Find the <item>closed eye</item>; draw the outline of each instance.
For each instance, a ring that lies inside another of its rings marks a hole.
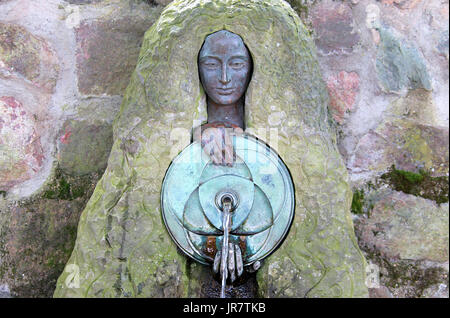
[[[229,62],[229,66],[233,68],[234,69],[240,69],[247,65],[246,61],[243,60],[239,58],[235,59],[234,59]]]
[[[220,66],[220,64],[216,59],[212,58],[206,58],[201,61],[201,65],[209,69],[214,69]]]
[[[239,68],[244,66],[244,63],[237,62],[231,63],[230,67],[231,66],[235,68]]]
[[[206,62],[202,64],[208,67],[214,67],[218,65],[218,63],[212,62]]]

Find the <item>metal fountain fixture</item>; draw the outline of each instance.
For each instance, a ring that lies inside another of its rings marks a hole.
[[[249,135],[232,135],[236,159],[232,166],[221,166],[213,164],[211,160],[203,151],[200,142],[193,142],[174,159],[165,176],[162,189],[162,213],[165,224],[173,240],[184,253],[202,264],[213,265],[214,273],[220,270],[222,287],[221,297],[225,296],[225,287],[227,279],[233,281],[242,274],[244,267],[257,266],[259,261],[266,257],[277,248],[287,233],[294,214],[294,190],[292,180],[286,167],[278,155],[263,142]]]
[[[165,224],[173,240],[184,253],[200,263],[212,265],[215,273],[220,272],[222,285],[221,297],[225,297],[225,289],[227,280],[232,282],[243,273],[244,269],[257,270],[260,265],[259,261],[268,256],[281,242],[287,233],[294,214],[294,192],[292,180],[286,167],[276,152],[263,142],[243,132],[244,122],[244,94],[251,78],[253,63],[250,53],[240,36],[225,30],[221,30],[206,37],[198,58],[200,80],[207,96],[208,122],[200,127],[200,138],[195,141],[183,150],[172,162],[166,173],[162,187],[162,213]]]

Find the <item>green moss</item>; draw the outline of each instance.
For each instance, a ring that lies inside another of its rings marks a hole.
[[[362,190],[355,190],[353,194],[353,196],[351,208],[351,212],[355,214],[361,214],[363,213],[364,197],[364,191]]]
[[[22,200],[12,207],[6,207],[6,209],[14,209],[14,213],[0,214],[0,259],[0,279],[8,283],[13,295],[21,297],[50,297],[53,293],[57,279],[63,271],[64,267],[72,252],[76,240],[79,217],[93,191],[100,174],[94,173],[88,176],[76,177],[69,176],[56,169],[51,182],[47,184],[44,192]],[[9,219],[4,219],[7,214]]]
[[[79,177],[75,178],[67,175],[62,172],[61,169],[57,168],[55,174],[54,182],[48,186],[48,189],[42,194],[43,198],[49,199],[72,200],[83,196],[86,192],[86,188],[90,183],[89,176],[83,177]]]
[[[399,170],[393,165],[388,172],[382,175],[381,179],[388,183],[394,190],[399,191],[432,200],[439,204],[444,203],[449,201],[448,193],[449,191],[448,177],[443,176],[441,177],[432,177],[430,173],[425,170],[421,170],[417,173],[409,171]]]
[[[370,214],[374,206],[373,202],[369,199],[365,197],[365,193],[364,190],[365,189],[370,191],[376,188],[376,185],[372,184],[372,182],[368,182],[364,188],[364,189],[359,189],[354,190],[353,195],[351,209],[352,214],[358,214],[356,215],[367,213],[369,217],[371,215]]]
[[[70,199],[71,194],[70,187],[69,183],[63,178],[62,177],[59,181],[59,189],[58,198],[63,199]]]
[[[82,187],[78,187],[74,186],[72,190],[72,194],[74,198],[77,198],[83,196],[85,193],[85,189]]]
[[[74,246],[77,232],[77,228],[76,224],[67,224],[67,225],[58,230],[53,234],[52,245],[52,250],[54,253],[49,255],[46,260],[46,266],[51,269],[57,271],[58,273],[62,272],[66,262],[70,256]]]
[[[309,9],[307,5],[308,4],[312,5],[315,1],[314,0],[310,1],[298,0],[287,0],[287,1],[298,15],[302,18],[306,17],[308,14],[308,9]]]
[[[140,0],[143,2],[149,4],[149,5],[154,7],[158,5],[158,3],[157,3],[153,0]]]
[[[422,182],[424,178],[425,177],[421,174],[416,173],[408,171],[399,170],[395,170],[395,173],[408,181],[408,183],[412,184],[416,184]]]
[[[4,196],[2,197],[5,198],[7,193],[6,191],[2,190],[0,190],[0,196]]]
[[[279,146],[279,154],[287,163],[292,173],[297,194],[302,197],[306,214],[311,215],[311,222],[303,222],[302,217],[296,217],[289,235],[280,249],[267,260],[266,268],[272,268],[289,256],[292,273],[302,272],[301,279],[295,274],[285,287],[282,272],[276,277],[265,271],[258,277],[258,286],[268,286],[260,292],[261,296],[279,297],[312,295],[320,293],[328,296],[361,297],[368,294],[364,282],[364,259],[355,245],[354,233],[349,215],[350,209],[348,180],[344,164],[329,134],[329,128],[326,123],[327,96],[312,40],[296,14],[283,0],[264,1],[244,0],[183,1],[177,0],[170,5],[145,35],[138,64],[127,89],[118,116],[114,122],[115,141],[108,163],[108,168],[81,217],[76,248],[68,264],[77,264],[80,268],[81,286],[77,290],[65,288],[64,282],[68,275],[65,271],[60,277],[54,296],[69,297],[117,296],[114,284],[119,273],[122,277],[121,294],[138,294],[140,286],[141,297],[186,297],[188,276],[184,273],[185,258],[178,254],[160,220],[160,194],[162,179],[173,158],[173,145],[169,140],[171,127],[192,130],[192,118],[206,118],[206,100],[198,78],[197,59],[199,50],[207,34],[224,29],[242,35],[258,63],[252,80],[256,85],[252,85],[246,93],[247,127],[258,135],[261,128],[265,128],[271,114],[282,112],[290,117],[288,131]],[[119,146],[130,139],[136,146],[131,152]],[[111,245],[98,243],[99,237],[105,237]],[[126,266],[119,257],[127,257]],[[288,71],[293,64],[296,71]],[[288,122],[283,119],[279,127]]]
[[[448,280],[446,270],[440,267],[430,267],[424,266],[423,261],[402,260],[394,259],[388,259],[385,257],[378,251],[371,249],[366,246],[360,246],[361,250],[367,253],[367,258],[380,267],[380,280],[381,284],[387,287],[391,292],[397,290],[403,290],[404,294],[403,297],[413,298],[417,298],[421,297],[426,289],[436,284],[438,284]]]

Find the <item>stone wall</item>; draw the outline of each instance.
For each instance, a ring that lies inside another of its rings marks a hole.
[[[355,194],[353,207],[356,231],[360,246],[369,262],[378,266],[380,273],[380,287],[370,289],[372,297],[448,297],[448,216],[449,104],[448,1],[400,0],[369,1],[371,0],[325,1],[290,1],[309,24],[315,36],[323,75],[327,83],[330,100],[329,105],[339,133],[339,148],[351,177]]]
[[[380,285],[370,289],[372,297],[448,297],[448,211],[449,71],[448,0],[289,0],[314,37],[323,78],[328,86],[329,106],[338,134],[338,145],[347,167],[355,194],[352,207],[359,244],[369,262],[378,266],[381,274]],[[104,170],[112,144],[112,124],[136,63],[144,33],[153,23],[170,0],[0,0],[0,296],[49,297],[72,251],[79,216]]]
[[[159,16],[164,6],[152,1],[50,0],[2,1],[0,3],[0,250],[0,285],[14,296],[33,297],[51,297],[58,277],[61,273],[73,249],[79,217],[105,168],[112,144],[112,122],[120,106],[123,94],[136,63],[144,33]]]

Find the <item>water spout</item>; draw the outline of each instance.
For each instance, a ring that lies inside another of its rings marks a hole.
[[[231,257],[233,258],[234,254],[234,250],[231,250],[229,244],[229,234],[231,226],[231,210],[233,206],[233,198],[230,196],[224,195],[221,200],[222,201],[223,219],[222,223],[224,232],[221,253],[221,262],[220,271],[222,279],[221,282],[221,298],[225,298],[225,292],[226,282],[228,274],[228,261],[229,253],[232,252]]]

